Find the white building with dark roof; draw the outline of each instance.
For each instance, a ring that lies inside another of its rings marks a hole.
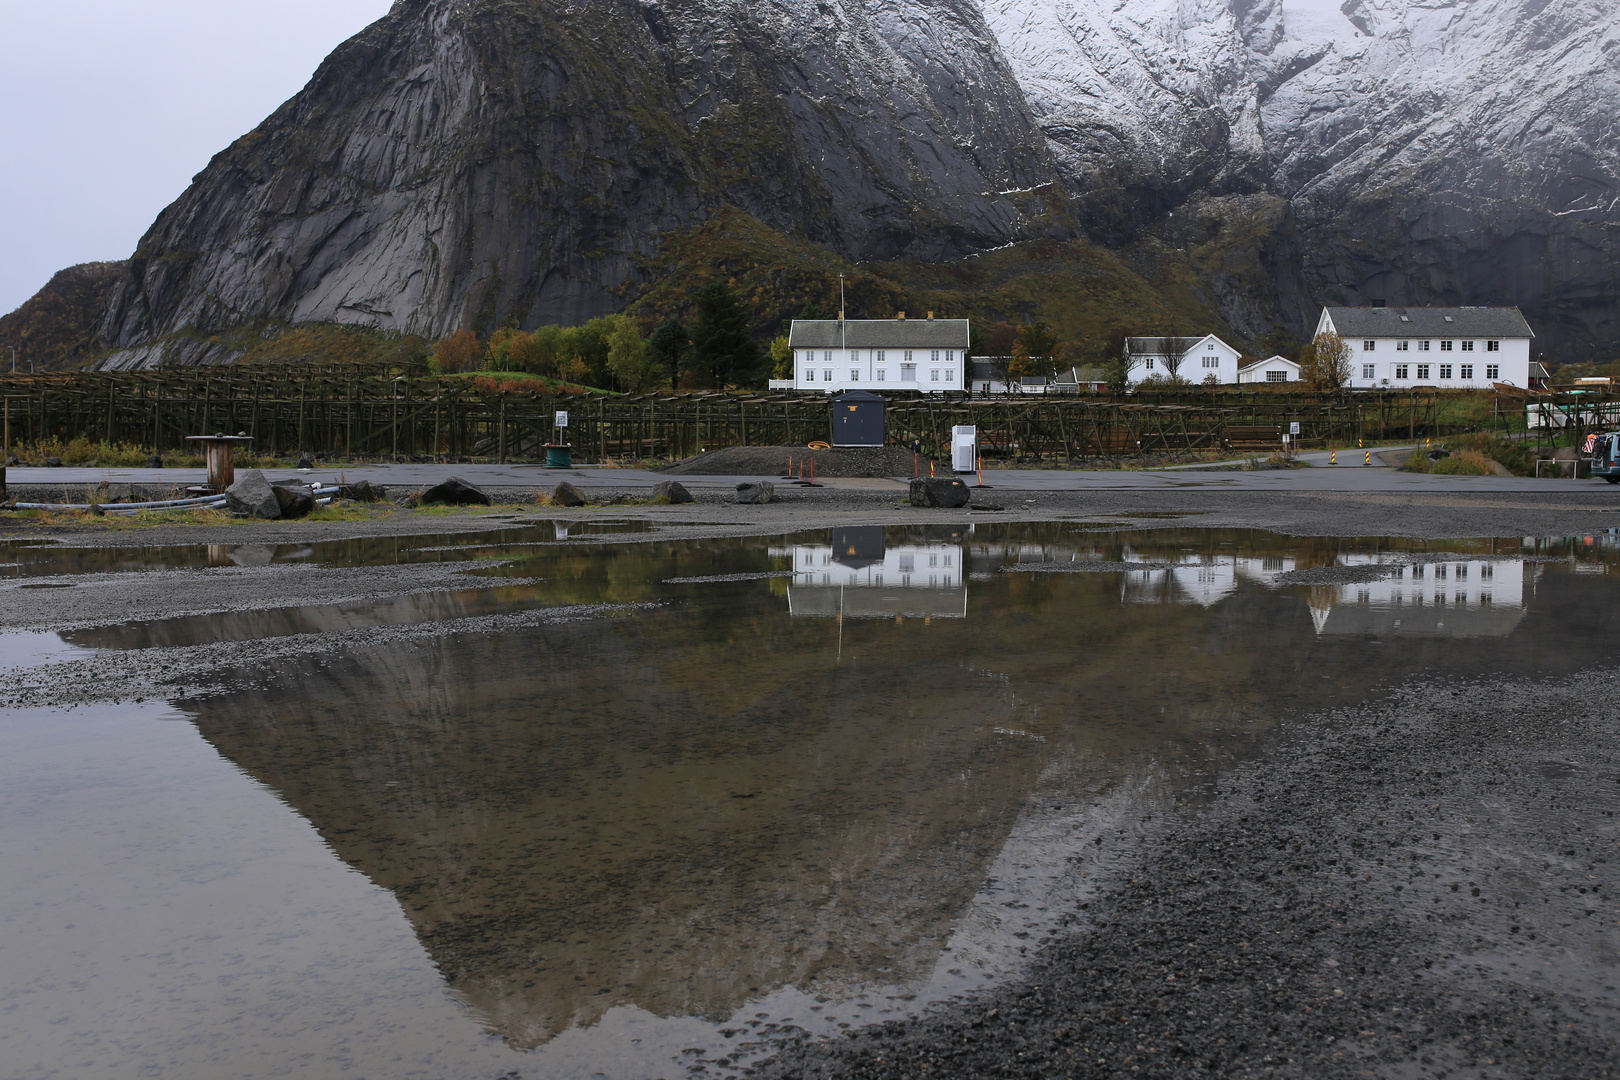
[[[1243,353],[1212,334],[1201,337],[1133,337],[1125,339],[1125,347],[1130,383],[1135,385],[1151,379],[1179,378],[1193,384],[1211,383],[1224,385],[1238,382],[1238,367]]]
[[[1315,333],[1336,333],[1349,344],[1352,354],[1351,387],[1400,389],[1417,386],[1464,389],[1485,389],[1498,382],[1524,388],[1531,387],[1530,343],[1534,335],[1518,307],[1409,308],[1405,307],[1324,307]]]
[[[794,320],[788,337],[795,364],[791,389],[835,392],[854,389],[938,392],[964,389],[969,343],[969,320],[958,319],[905,319],[903,312],[894,320]],[[787,379],[772,384],[781,387]]]
[[[1302,381],[1302,370],[1299,364],[1279,355],[1274,355],[1268,359],[1254,362],[1239,369],[1237,381],[1239,384],[1262,383],[1275,385]]]

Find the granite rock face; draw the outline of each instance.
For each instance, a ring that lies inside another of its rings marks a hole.
[[[388,15],[335,51],[300,94],[214,159],[147,233],[107,308],[101,334],[120,348],[105,368],[227,360],[230,347],[186,331],[309,321],[348,323],[438,336],[467,325],[574,323],[621,308],[621,291],[668,233],[696,226],[725,206],[737,206],[774,228],[856,258],[949,259],[1037,234],[1030,192],[1057,178],[1044,141],[973,0],[778,0],[616,0],[588,4],[559,0],[399,0]]]
[[[1348,0],[1339,9],[1282,0],[985,0],[986,15],[1053,149],[1082,223],[1097,238],[1124,245],[1145,234],[1188,252],[1212,245],[1240,246],[1250,267],[1274,258],[1269,282],[1225,292],[1206,266],[1203,276],[1224,316],[1242,333],[1278,322],[1309,333],[1322,303],[1516,304],[1524,308],[1544,347],[1573,357],[1612,354],[1620,335],[1620,152],[1611,123],[1620,110],[1620,3],[1602,0]]]

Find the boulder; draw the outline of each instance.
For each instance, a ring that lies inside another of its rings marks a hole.
[[[559,482],[551,494],[552,505],[567,507],[576,507],[586,505],[586,499],[580,491],[568,482]]]
[[[286,519],[301,518],[311,512],[315,507],[315,497],[312,489],[307,485],[298,481],[281,481],[271,485],[280,508],[280,516]]]
[[[664,481],[656,485],[651,491],[651,502],[662,505],[670,505],[691,503],[695,501],[689,491],[681,484],[675,481]]]
[[[427,489],[421,497],[421,502],[426,505],[491,505],[491,498],[480,489],[460,478],[452,477],[441,483]]]
[[[775,497],[773,484],[767,481],[753,483],[741,483],[736,486],[736,501],[740,504],[761,504],[774,502]]]
[[[300,470],[313,470],[316,466],[315,458],[307,452],[303,452],[299,457],[295,467]]]
[[[382,486],[373,484],[368,481],[363,480],[354,483],[340,486],[339,494],[344,498],[359,502],[381,502],[387,499],[386,489]]]
[[[55,456],[50,456],[45,459],[45,465],[48,467],[62,467],[62,462],[60,458]]]
[[[163,459],[158,455],[153,455],[148,459],[147,468],[159,469],[163,468]]]
[[[970,498],[970,491],[962,480],[954,478],[916,478],[910,481],[910,502],[913,507],[944,508],[959,508],[968,505]]]
[[[234,512],[261,519],[278,519],[282,516],[280,503],[275,490],[259,469],[240,472],[235,482],[225,491],[227,508]]]

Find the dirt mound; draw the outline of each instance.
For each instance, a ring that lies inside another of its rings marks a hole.
[[[909,477],[913,475],[913,456],[910,450],[896,447],[848,448],[812,450],[794,446],[768,446],[764,447],[730,447],[685,459],[660,471],[678,475],[710,475],[775,477],[787,475],[791,457],[793,475],[797,475],[801,460],[807,477],[813,460],[816,477]],[[922,467],[926,474],[927,460],[923,458]]]

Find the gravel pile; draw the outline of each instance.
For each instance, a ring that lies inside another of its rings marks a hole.
[[[786,475],[791,457],[795,477],[802,460],[807,478],[813,460],[816,477],[909,477],[913,475],[914,459],[911,451],[897,447],[843,448],[813,451],[799,446],[774,446],[770,447],[732,447],[688,458],[660,471],[677,475],[755,476],[769,477]],[[928,462],[924,459],[921,467],[926,471]]]
[[[1620,681],[1615,672],[1593,672],[1545,683],[1519,679],[1429,684],[1324,719],[1328,730],[1225,782],[1214,802],[1167,824],[1136,865],[1048,942],[1022,985],[830,1042],[800,1042],[756,1070],[770,1078],[1028,1077],[1620,1077],[1620,936],[1617,745]]]

